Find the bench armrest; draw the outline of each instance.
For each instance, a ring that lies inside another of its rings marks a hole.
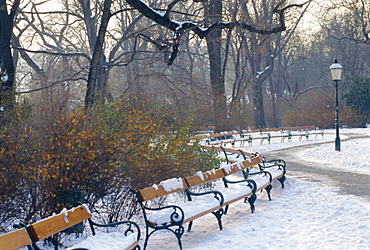
[[[286,166],[286,162],[284,160],[280,159],[274,159],[266,161],[264,158],[264,161],[262,163],[263,166],[267,164],[270,166],[271,164],[271,166],[276,165],[283,165],[284,167]],[[267,165],[266,167],[268,167]]]
[[[143,212],[145,218],[145,222],[149,227],[154,228],[160,229],[161,228],[167,228],[173,226],[180,226],[182,225],[185,218],[185,214],[182,208],[178,206],[174,205],[170,205],[161,207],[155,208],[153,208],[145,206],[142,206]],[[163,216],[165,219],[166,223],[165,224],[157,223],[155,224],[151,223],[153,219],[149,219],[148,216],[147,211],[156,211],[159,213],[159,217]],[[172,209],[173,210],[168,212],[166,211],[165,213],[165,210],[171,210]]]
[[[136,190],[129,190],[133,193],[134,193],[139,203],[143,213],[144,219],[145,222],[147,227],[155,228],[157,231],[157,229],[168,228],[172,226],[181,226],[183,223],[185,216],[183,209],[180,207],[175,205],[171,205],[155,208],[150,207],[146,206],[142,200],[141,200],[140,196]],[[164,225],[158,225],[150,222],[149,220],[147,211],[156,211],[162,214],[169,214],[168,219],[169,219],[168,224]],[[168,209],[172,209],[173,211],[169,213],[161,212],[159,211],[163,211]]]
[[[92,234],[95,235],[95,228],[93,227],[116,227],[120,225],[126,225],[127,227],[125,231],[122,233],[126,236],[128,236],[129,233],[135,233],[135,231],[137,235],[137,239],[139,242],[141,232],[139,227],[135,222],[129,221],[121,221],[113,223],[101,224],[95,222],[91,219],[90,218],[88,219],[92,232]]]
[[[272,174],[270,172],[263,170],[261,170],[257,172],[251,172],[245,173],[245,177],[247,180],[248,176],[258,175],[262,175],[261,174],[265,176],[268,176],[269,178],[269,182],[272,182]]]
[[[282,170],[284,177],[286,173],[286,170],[285,161],[284,164],[275,163],[267,165],[264,165],[260,166],[262,171],[265,170],[267,170],[264,172],[268,171],[269,168],[277,167],[277,169]]]
[[[257,189],[257,183],[253,180],[249,179],[245,179],[236,181],[231,181],[224,177],[223,180],[225,187],[228,188],[228,184],[234,184],[246,182],[247,184],[245,185],[252,189],[252,193],[255,194]]]
[[[218,191],[208,191],[204,192],[196,193],[193,192],[188,189],[185,189],[185,191],[187,195],[189,201],[193,201],[192,200],[191,196],[201,196],[213,194],[215,199],[219,201],[220,205],[221,206],[222,206],[224,202],[224,198],[222,193]]]

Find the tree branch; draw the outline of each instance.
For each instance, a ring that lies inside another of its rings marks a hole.
[[[171,19],[169,15],[172,9],[180,0],[174,0],[169,4],[165,14],[161,14],[140,0],[127,0],[125,1],[145,16],[158,24],[167,28],[175,32],[174,38],[174,42],[172,45],[172,52],[170,56],[167,60],[167,64],[170,66],[177,56],[181,36],[187,31],[191,30],[201,38],[204,38],[213,31],[217,29],[228,29],[239,28],[263,35],[266,35],[275,33],[279,33],[286,30],[285,17],[284,12],[289,9],[295,7],[302,7],[313,0],[309,0],[302,4],[291,4],[282,8],[281,7],[287,0],[282,0],[274,7],[273,12],[279,15],[279,26],[269,29],[261,29],[249,24],[237,21],[229,22],[225,22],[219,21],[212,24],[206,28],[202,28],[192,22],[178,22]],[[168,47],[164,47],[156,42],[147,37],[146,38],[161,50]],[[202,0],[193,0],[196,2],[202,2]]]
[[[284,12],[288,9],[295,7],[302,7],[306,4],[312,0],[309,0],[302,4],[292,4],[280,9],[279,8],[285,1],[280,1],[278,5],[273,9],[273,12],[278,14],[279,18],[280,26],[267,30],[258,28],[239,21],[231,22],[223,22],[219,21],[211,25],[207,28],[201,28],[196,24],[192,22],[178,22],[170,19],[168,12],[173,5],[179,1],[176,0],[170,4],[169,8],[164,15],[156,11],[147,5],[143,2],[139,0],[126,0],[127,2],[141,13],[148,18],[165,27],[173,31],[182,33],[190,29],[196,33],[200,38],[204,38],[211,32],[215,29],[239,28],[248,30],[248,31],[264,35],[281,32],[286,30]]]
[[[90,63],[91,59],[90,56],[84,53],[78,52],[65,53],[59,52],[54,52],[42,50],[36,50],[38,51],[32,50],[31,50],[19,47],[13,47],[13,49],[24,51],[32,53],[45,54],[53,55],[70,56],[81,56],[86,58]]]
[[[59,81],[54,82],[47,86],[42,87],[30,90],[24,91],[18,91],[14,94],[20,95],[18,94],[25,94],[39,91],[50,88],[58,84],[65,82],[71,81],[75,81],[82,80],[87,81],[87,79],[85,78],[69,78],[71,79],[66,79]]]

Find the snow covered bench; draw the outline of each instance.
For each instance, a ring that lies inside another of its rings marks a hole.
[[[138,245],[140,236],[140,230],[139,226],[135,223],[131,221],[122,221],[114,223],[103,224],[99,224],[88,219],[94,237],[89,237],[82,241],[67,249],[68,250],[78,250],[85,249],[94,250],[111,249],[109,250],[118,249],[120,250],[123,249],[129,250],[134,249],[140,249],[140,246]],[[95,231],[95,227],[100,227],[116,229],[122,226],[121,230],[114,230],[114,232],[108,232],[96,234]]]
[[[317,136],[320,135],[323,137],[324,135],[324,131],[320,129],[313,125],[309,126],[293,127],[286,127],[281,129],[282,133],[284,133],[289,135],[288,139],[291,140],[292,137],[295,136],[299,136],[299,139],[300,141],[305,137],[307,141],[308,140],[310,135],[315,135],[315,139],[317,139]]]
[[[188,228],[190,232],[194,220],[198,218],[211,213],[216,217],[220,230],[222,230],[222,217],[227,211],[230,204],[239,200],[243,200],[249,203],[253,213],[254,209],[254,202],[256,199],[256,191],[264,188],[269,192],[271,184],[272,175],[265,171],[259,171],[255,173],[256,176],[254,180],[242,178],[231,180],[227,178],[252,166],[260,163],[263,159],[261,155],[257,153],[254,157],[244,161],[231,164],[222,167],[205,173],[198,172],[196,175],[182,179],[172,179],[164,181],[159,184],[138,191],[134,191],[141,207],[146,226],[146,236],[144,244],[144,249],[146,249],[150,236],[155,232],[159,230],[170,230],[177,238],[180,249],[182,249],[181,238],[184,232],[184,224],[189,223]],[[157,198],[169,197],[171,194],[181,192],[186,193],[187,202],[173,202],[174,204],[163,206],[148,204]],[[220,180],[224,183],[223,187],[217,187],[212,184],[212,188],[208,191],[203,191],[203,188],[208,182]]]
[[[146,227],[146,236],[144,244],[144,249],[146,249],[150,236],[155,232],[159,230],[170,230],[177,238],[180,249],[182,248],[181,238],[184,232],[183,224],[191,221],[205,214],[212,213],[216,216],[220,229],[222,229],[221,218],[223,211],[222,204],[223,206],[223,195],[219,192],[214,191],[210,192],[205,192],[201,195],[206,196],[207,201],[199,203],[200,199],[196,199],[195,201],[190,201],[182,205],[171,205],[154,207],[153,204],[150,208],[143,203],[150,201],[156,198],[164,197],[176,192],[185,191],[189,187],[184,179],[178,178],[180,179],[172,179],[161,182],[161,184],[157,185],[137,191],[132,191],[136,193],[137,199],[142,209]],[[191,193],[187,193],[190,200],[191,198]],[[203,207],[201,206],[205,204],[208,206]]]
[[[240,142],[240,145],[243,146],[245,141],[247,141],[250,147],[254,140],[260,140],[261,145],[266,139],[270,143],[272,138],[281,138],[281,142],[284,142],[286,137],[291,142],[292,138],[298,136],[300,141],[305,137],[307,141],[310,135],[315,135],[316,140],[318,135],[324,136],[324,131],[320,129],[313,125],[310,126],[293,127],[273,128],[259,129],[235,131],[228,131],[217,133],[210,133],[195,135],[194,137],[198,138],[202,138],[200,145],[215,145],[226,146],[227,143],[231,143],[234,148],[236,142]]]
[[[5,234],[0,236],[0,249],[5,250],[14,250],[22,247],[29,246],[29,249],[40,249],[35,243],[40,240],[55,234],[63,230],[73,226],[91,217],[91,214],[85,206],[81,206],[69,211],[64,210],[63,213],[50,217],[35,223],[28,226],[22,223],[14,226],[17,230]]]
[[[272,181],[278,180],[281,184],[284,189],[284,182],[286,178],[285,176],[286,172],[286,162],[281,159],[277,159],[267,160],[263,156],[261,162],[257,163],[257,168],[255,164],[250,168],[242,169],[246,179],[249,171],[249,175],[255,175],[255,171],[250,171],[252,167],[261,171],[267,171],[271,173],[272,177]],[[202,148],[205,150],[214,150],[221,153],[220,157],[227,162],[233,163],[250,159],[255,157],[259,153],[254,153],[242,150],[241,149],[227,148],[216,146],[203,145]]]
[[[54,235],[79,223],[85,220],[89,220],[93,235],[95,235],[95,231],[94,227],[116,227],[120,225],[127,225],[128,227],[124,233],[120,232],[120,237],[119,244],[123,247],[119,249],[132,249],[136,248],[140,249],[138,245],[138,241],[140,236],[140,229],[134,222],[126,221],[102,225],[96,223],[91,220],[92,215],[86,205],[82,205],[69,210],[63,209],[59,214],[51,216],[42,220],[27,226],[23,224],[17,225],[21,228],[14,232],[10,233],[15,235],[16,233],[26,231],[29,240],[24,242],[22,246],[9,246],[7,249],[4,245],[4,249],[14,250],[24,246],[29,246],[29,249],[39,250],[40,249],[36,243],[41,240]],[[95,244],[95,248],[91,248],[92,244],[81,242],[77,246],[69,249],[81,249],[81,247],[92,250],[95,249],[102,249],[99,244]],[[98,243],[101,238],[112,240],[112,237],[104,233],[104,236],[92,237],[89,238],[85,241],[94,241]],[[3,249],[2,241],[0,241],[0,249]],[[131,235],[134,231],[138,234],[135,236]],[[11,236],[2,235],[5,239]],[[116,240],[118,235],[113,235]],[[17,235],[17,239],[24,239],[18,237]]]

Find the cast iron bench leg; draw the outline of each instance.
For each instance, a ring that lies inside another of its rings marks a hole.
[[[251,195],[250,197],[246,197],[245,200],[246,203],[248,200],[248,204],[249,203],[251,208],[251,212],[254,213],[255,209],[255,205],[254,204],[257,198],[256,194]]]
[[[278,179],[280,182],[283,189],[284,187],[284,182],[286,178],[284,174],[282,177]]]
[[[212,212],[215,216],[217,219],[220,230],[222,230],[222,223],[221,218],[224,213],[224,210],[222,209],[217,210],[219,211],[213,212]]]
[[[188,231],[189,233],[191,229],[193,224],[193,221],[190,221],[188,227]]]

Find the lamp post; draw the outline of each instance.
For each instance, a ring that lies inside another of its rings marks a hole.
[[[338,62],[338,61],[335,57],[334,62],[330,67],[331,75],[332,79],[335,83],[336,93],[336,117],[335,121],[336,129],[335,148],[336,151],[341,151],[340,141],[339,132],[339,117],[338,98],[338,84],[341,80],[343,68]]]

